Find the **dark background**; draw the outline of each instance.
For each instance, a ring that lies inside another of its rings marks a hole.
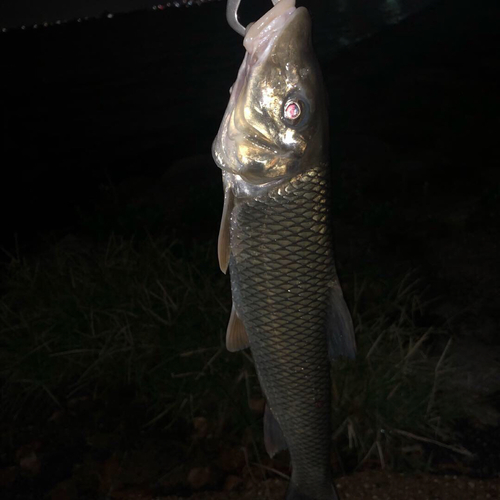
[[[79,18],[100,16],[105,11],[113,13],[122,13],[136,10],[149,8],[160,3],[149,0],[74,0],[70,3],[63,0],[43,0],[35,3],[28,0],[4,0],[0,8],[0,27],[11,28],[21,27],[23,25],[28,27],[37,23],[63,21],[67,21]]]
[[[162,12],[142,11],[130,14],[32,30],[11,30],[0,37],[2,65],[1,93],[3,158],[2,211],[5,215],[0,242],[8,246],[16,233],[20,241],[32,241],[37,233],[70,227],[76,224],[75,209],[86,211],[111,183],[119,183],[131,176],[140,175],[152,180],[161,176],[176,159],[208,153],[227,101],[227,95],[243,55],[240,37],[226,26],[223,2],[185,8],[169,8]],[[351,2],[351,11],[337,18],[340,3],[310,2],[315,30],[315,44],[324,70],[331,99],[332,142],[338,159],[353,138],[377,135],[383,142],[411,148],[406,156],[419,156],[447,138],[447,152],[458,157],[426,170],[426,175],[449,176],[450,180],[463,176],[467,183],[480,183],[478,174],[492,170],[498,102],[489,92],[494,84],[498,10],[494,2],[440,1],[399,25],[383,29],[386,18],[369,11],[359,2]],[[407,129],[386,124],[394,109],[407,102],[413,109],[402,118]],[[408,81],[407,72],[417,72],[420,64],[428,74]],[[355,40],[377,30],[381,33],[354,47]],[[404,13],[426,5],[420,2],[406,2]],[[242,18],[256,19],[248,13],[249,2],[242,4]],[[378,176],[388,176],[388,165],[379,164]],[[267,3],[251,3],[257,12],[265,10]],[[205,175],[216,177],[218,172],[209,164]],[[438,83],[428,81],[437,75]]]

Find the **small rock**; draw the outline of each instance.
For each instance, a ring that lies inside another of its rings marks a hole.
[[[108,494],[109,499],[118,500],[152,500],[156,497],[153,493],[140,487],[128,487],[117,491],[112,492]]]
[[[224,490],[227,491],[231,491],[235,490],[241,486],[243,482],[242,478],[239,477],[234,475],[228,475],[226,479],[224,485]]]
[[[207,419],[204,417],[197,417],[193,418],[193,425],[194,431],[192,435],[193,440],[194,439],[202,439],[206,437],[207,436],[209,427]]]
[[[99,489],[101,493],[106,493],[111,490],[118,489],[122,487],[123,480],[122,475],[122,465],[120,459],[115,455],[114,455],[104,462],[101,467],[100,476],[99,474],[100,480]]]
[[[39,474],[40,470],[40,461],[37,455],[34,451],[32,451],[20,458],[19,463],[20,467],[24,470],[29,472],[35,475]]]
[[[220,454],[219,459],[219,465],[221,469],[227,472],[231,472],[244,466],[245,464],[245,459],[244,454],[242,450],[238,448],[232,448],[228,449],[223,449]]]
[[[62,410],[57,410],[49,417],[48,422],[51,423],[60,424],[64,419],[66,415],[66,412]]]
[[[264,413],[265,403],[265,399],[263,398],[251,398],[249,401],[249,406],[252,411],[258,414],[262,414]]]
[[[67,480],[58,484],[51,490],[49,494],[50,496],[50,500],[78,500],[78,492],[76,486],[72,480]]]
[[[209,466],[205,467],[198,467],[191,469],[188,475],[187,479],[190,485],[194,489],[199,489],[205,486],[210,482],[211,478],[211,470]]]
[[[11,466],[11,467],[0,469],[0,488],[4,488],[12,484],[18,477],[20,473],[20,469],[16,466]]]
[[[92,405],[91,399],[87,396],[79,396],[81,397],[76,397],[69,400],[67,404],[69,410],[77,413],[82,411],[86,411],[90,409]]]

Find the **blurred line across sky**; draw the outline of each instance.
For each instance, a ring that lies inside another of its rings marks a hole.
[[[123,13],[145,9],[150,9],[157,5],[173,7],[215,1],[226,1],[224,0],[81,0],[42,0],[35,2],[28,0],[1,0],[0,5],[0,29],[18,28],[22,26],[29,27],[46,23],[62,23],[80,18],[101,16],[105,13]],[[361,36],[378,29],[380,25],[395,24],[409,14],[417,11],[434,0],[297,0],[297,5],[304,5],[320,18],[326,17],[332,23],[353,26],[355,31],[359,31]],[[249,0],[243,3],[240,13],[245,21],[245,11],[261,14],[267,10],[267,4],[271,5],[270,0]]]
[[[101,15],[105,12],[121,13],[150,8],[158,4],[164,4],[168,1],[140,0],[46,0],[35,2],[29,0],[1,0],[0,5],[0,28],[14,28],[24,25],[29,26],[46,22],[53,23],[57,21],[67,21],[82,17],[96,17]]]

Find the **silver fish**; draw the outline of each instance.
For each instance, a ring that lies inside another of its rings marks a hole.
[[[281,449],[289,448],[292,470],[291,479],[286,498],[290,500],[337,500],[330,467],[330,413],[331,397],[330,360],[340,356],[355,357],[355,343],[351,318],[338,281],[333,258],[330,223],[330,170],[328,164],[328,131],[326,101],[320,69],[311,45],[311,22],[307,9],[295,7],[295,0],[282,0],[246,30],[244,45],[247,51],[231,93],[230,99],[212,150],[215,162],[222,169],[225,198],[218,245],[219,262],[223,272],[230,270],[233,305],[226,336],[227,349],[236,351],[250,346],[261,385],[267,400],[264,422],[265,444],[271,456]]]

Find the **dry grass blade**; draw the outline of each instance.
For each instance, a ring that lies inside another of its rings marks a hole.
[[[200,354],[205,352],[209,352],[219,348],[213,347],[209,347],[207,348],[201,348],[188,351],[180,353],[179,357],[183,358],[186,357],[190,357],[196,354]]]
[[[197,376],[199,378],[200,375],[202,375],[198,372],[187,372],[183,373],[171,373],[171,378],[174,379],[184,378]]]
[[[452,343],[452,338],[450,338],[447,343],[436,365],[434,372],[434,382],[427,407],[426,413],[429,414],[431,410],[434,403],[435,394],[437,389],[437,384],[440,373],[440,369],[442,365],[448,351]]]
[[[158,314],[151,308],[146,306],[143,304],[141,304],[141,308],[142,308],[144,312],[151,316],[165,326],[169,327],[171,326],[171,322],[170,321],[163,318]]]
[[[332,439],[334,440],[338,438],[348,424],[348,418],[346,418],[342,423],[341,425],[337,427],[337,429],[333,432]]]
[[[403,430],[397,429],[392,429],[391,432],[392,432],[411,439],[436,445],[440,447],[448,449],[454,452],[468,457],[472,459],[475,455],[463,447],[452,446],[433,439],[420,436],[414,434]]]
[[[377,440],[375,443],[377,448],[377,449],[381,466],[382,469],[385,469],[385,461],[382,449],[382,447],[378,439]]]
[[[251,465],[253,465],[265,470],[271,472],[288,481],[290,480],[290,476],[287,475],[271,467],[266,466],[262,464],[253,462],[255,463],[251,463]]]
[[[385,332],[383,331],[382,331],[370,348],[370,349],[364,358],[369,359],[371,355],[375,350],[383,336]]]
[[[401,383],[397,383],[387,396],[386,399],[388,401],[395,395],[397,391],[401,386],[402,385]]]
[[[175,407],[175,403],[172,403],[172,404],[168,406],[160,413],[146,423],[145,423],[143,427],[146,428],[151,426],[164,417]]]
[[[402,364],[406,364],[415,353],[417,352],[424,342],[429,336],[433,329],[433,327],[430,327],[418,340],[414,345],[410,347],[407,353],[402,360],[398,363],[398,367]]]
[[[251,465],[249,461],[248,452],[245,446],[241,448],[242,450],[244,455],[245,461],[246,466],[251,478],[251,479],[254,484],[257,484],[255,477],[253,474]],[[264,478],[265,480],[265,475]]]
[[[375,450],[376,446],[376,442],[373,442],[373,443],[370,447],[365,455],[358,464],[357,467],[358,468],[359,468],[363,465],[373,452]]]
[[[219,348],[217,352],[213,355],[205,365],[200,373],[198,374],[197,379],[204,375],[206,371],[221,354],[223,352],[221,348]]]

